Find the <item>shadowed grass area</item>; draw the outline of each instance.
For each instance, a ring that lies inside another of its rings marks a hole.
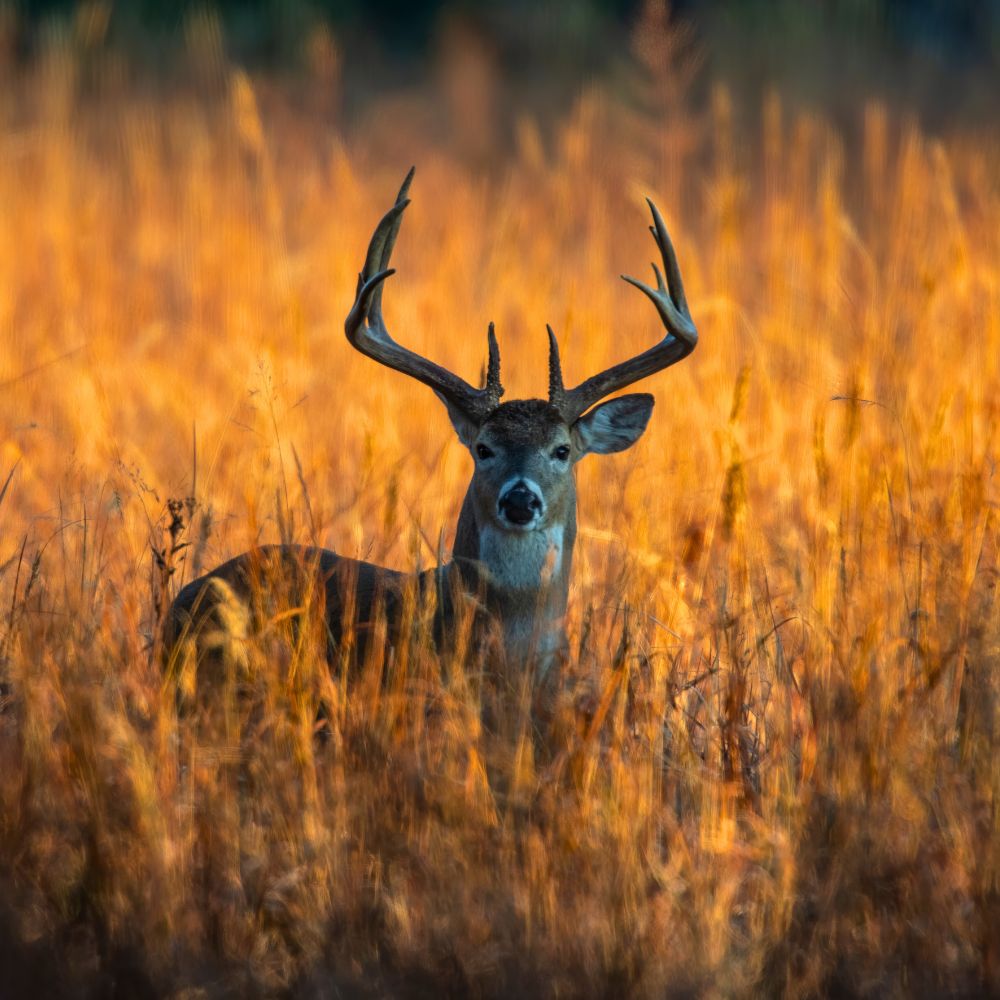
[[[217,95],[78,100],[71,57],[46,63],[31,90],[0,99],[0,683],[0,960],[19,991],[50,995],[607,995],[972,996],[999,989],[997,483],[1000,332],[1000,158],[995,133],[932,140],[869,106],[853,146],[816,118],[789,118],[773,97],[756,123],[735,122],[723,89],[705,114],[651,86],[642,116],[593,89],[550,131],[523,120],[511,144],[482,127],[474,150],[424,131],[433,110],[390,100],[350,133],[235,72]],[[471,469],[440,407],[425,388],[377,367],[347,347],[341,328],[371,228],[412,160],[419,170],[384,309],[399,340],[471,378],[483,362],[486,321],[496,320],[511,398],[542,393],[548,320],[556,329],[570,383],[640,349],[660,335],[643,297],[616,279],[653,259],[641,197],[653,195],[667,217],[702,340],[692,359],[644,385],[659,401],[647,436],[628,455],[580,465],[581,522],[568,622],[575,653],[569,676],[596,689],[596,712],[578,718],[568,697],[550,732],[536,733],[515,678],[495,729],[479,725],[484,682],[471,663],[436,661],[415,605],[410,643],[347,678],[327,671],[316,627],[280,614],[244,647],[244,673],[223,680],[222,717],[179,711],[154,647],[158,611],[179,583],[255,542],[294,539],[405,569],[433,564],[448,537]],[[452,111],[475,118],[490,103],[471,90]]]

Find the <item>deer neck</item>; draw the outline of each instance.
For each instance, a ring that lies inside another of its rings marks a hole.
[[[563,521],[535,531],[521,533],[506,531],[492,524],[480,524],[470,490],[466,495],[459,517],[454,548],[454,559],[485,593],[487,608],[501,625],[507,658],[520,660],[537,659],[545,666],[565,645],[564,621],[576,531],[575,499]]]

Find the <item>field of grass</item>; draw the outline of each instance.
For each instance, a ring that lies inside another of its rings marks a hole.
[[[43,60],[28,83],[0,87],[0,986],[12,996],[536,996],[973,996],[1000,991],[1000,605],[997,600],[1000,421],[1000,142],[995,131],[933,140],[889,110],[860,103],[851,139],[771,98],[752,120],[737,115],[723,90],[700,112],[654,78],[631,104],[591,89],[561,122],[494,128],[488,78],[452,88],[446,106],[386,99],[351,129],[332,125],[329,111],[233,71],[171,94],[141,95],[111,83],[99,100],[79,85],[80,61],[66,53]],[[313,646],[268,646],[252,725],[228,743],[203,743],[164,682],[153,640],[165,592],[252,543],[290,537],[401,568],[430,565],[446,549],[472,466],[430,391],[352,352],[341,331],[369,235],[412,161],[419,168],[384,303],[389,327],[401,341],[473,380],[484,359],[486,322],[496,320],[509,399],[544,393],[547,320],[558,332],[568,382],[640,350],[661,334],[650,303],[618,279],[655,259],[642,197],[656,199],[672,233],[701,340],[692,358],[643,384],[659,401],[646,437],[627,454],[580,463],[581,508],[569,627],[577,658],[569,677],[597,687],[599,710],[537,735],[517,705],[501,732],[482,728],[472,668],[440,669],[426,649],[397,664],[390,681],[331,678]],[[314,736],[318,698],[327,700],[329,734]]]

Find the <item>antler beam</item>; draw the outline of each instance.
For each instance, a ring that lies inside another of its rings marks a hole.
[[[659,343],[635,357],[612,367],[589,378],[574,389],[566,390],[563,385],[558,348],[555,337],[550,327],[549,399],[570,425],[599,400],[680,361],[692,352],[697,344],[698,335],[687,304],[680,271],[672,244],[662,217],[653,202],[647,198],[653,219],[650,230],[660,251],[666,280],[656,264],[652,265],[657,284],[656,289],[624,274],[623,279],[643,292],[654,304],[668,333]]]
[[[485,386],[481,389],[475,388],[456,375],[395,342],[388,332],[382,313],[382,294],[385,280],[396,271],[388,266],[404,213],[410,202],[407,194],[416,168],[411,168],[402,185],[393,206],[380,221],[370,242],[363,270],[359,275],[355,301],[345,321],[345,331],[348,341],[361,353],[386,366],[411,377],[429,386],[476,422],[481,422],[498,404],[503,391],[500,381],[500,364],[499,351],[492,322],[488,331],[488,365]]]

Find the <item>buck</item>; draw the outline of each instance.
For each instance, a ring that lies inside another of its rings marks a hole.
[[[405,588],[415,585],[421,594],[437,594],[433,633],[440,647],[449,642],[458,602],[465,597],[481,609],[475,628],[500,639],[492,643],[508,667],[534,669],[543,678],[567,647],[564,623],[576,530],[575,464],[589,454],[610,454],[630,448],[645,430],[655,401],[645,392],[600,400],[685,358],[697,345],[697,333],[686,301],[679,267],[662,216],[650,199],[651,231],[662,258],[663,272],[653,263],[656,287],[622,276],[651,300],[667,333],[645,352],[590,377],[573,389],[565,388],[556,337],[549,326],[548,399],[502,401],[499,348],[492,323],[488,331],[488,366],[480,388],[397,343],[390,335],[381,312],[384,283],[395,271],[389,266],[414,175],[411,168],[394,203],[375,229],[345,327],[348,343],[367,357],[429,386],[445,406],[457,436],[470,453],[475,467],[458,518],[451,561],[419,574],[407,574],[321,549],[286,545],[265,546],[237,556],[181,589],[167,617],[171,645],[183,636],[240,632],[263,627],[260,592],[280,576],[310,577],[322,602],[329,654],[333,657],[348,628],[361,641],[378,614],[385,616],[390,644],[396,638]]]

